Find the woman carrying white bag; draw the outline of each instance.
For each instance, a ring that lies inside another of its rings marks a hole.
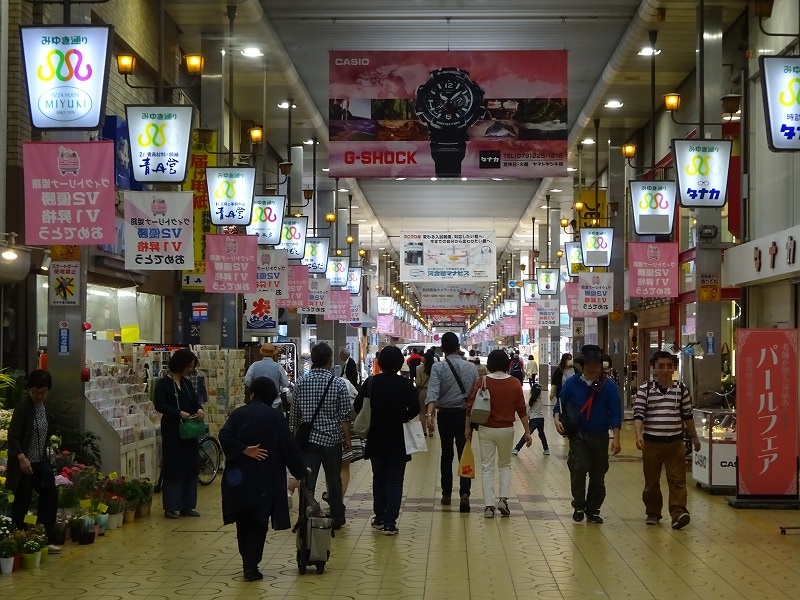
[[[478,379],[468,399],[465,432],[467,439],[472,439],[472,423],[479,423],[478,435],[480,445],[482,477],[485,509],[484,516],[489,519],[495,517],[495,469],[499,471],[499,497],[497,508],[502,516],[510,516],[508,498],[511,488],[511,453],[514,442],[514,419],[516,413],[523,425],[526,447],[532,443],[522,386],[518,379],[507,374],[509,363],[509,356],[503,350],[494,350],[487,357],[488,375]],[[473,420],[473,407],[476,411]]]
[[[407,452],[404,431],[405,425],[419,414],[420,409],[416,391],[411,381],[397,374],[404,361],[401,351],[392,345],[380,350],[377,361],[382,372],[369,378],[364,383],[355,401],[354,408],[357,413],[369,409],[370,417],[364,452],[365,458],[371,460],[373,475],[373,514],[372,527],[385,535],[394,535],[398,534],[397,521],[401,505],[404,476],[407,462],[412,459]]]

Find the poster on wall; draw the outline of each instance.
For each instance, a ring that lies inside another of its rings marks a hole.
[[[632,207],[635,232],[639,235],[668,235],[672,233],[674,220],[676,201],[676,183],[672,181],[629,181],[629,187]]]
[[[449,310],[453,310],[463,314],[477,314],[483,292],[483,286],[474,285],[428,284],[422,283],[418,287],[421,303],[421,314],[437,313],[441,314]]]
[[[253,199],[255,180],[255,168],[247,167],[226,167],[206,168],[206,176],[211,223],[216,226],[238,226],[245,227],[251,224],[252,217]]]
[[[331,177],[473,177],[534,178],[566,175],[568,122],[567,52],[563,50],[487,51],[336,51],[329,52],[329,128]]]
[[[255,236],[241,235],[206,234],[207,256],[207,274],[205,284],[207,293],[255,293],[257,289],[257,264],[258,251],[257,240]]]
[[[285,196],[254,196],[253,203],[252,218],[250,223],[246,228],[246,234],[258,236],[258,245],[277,245],[280,241],[285,209]]]
[[[126,241],[125,256],[125,268],[133,270],[175,270],[194,263],[194,256],[192,214],[192,203],[193,197],[191,192],[139,192],[125,191],[124,196],[124,237]]]
[[[672,139],[672,148],[678,187],[678,196],[681,205],[685,207],[722,208],[726,201],[729,169],[732,146],[732,140],[692,140]]]
[[[140,183],[183,183],[186,178],[190,149],[193,109],[192,105],[126,105],[125,108],[130,138],[129,142],[132,173],[134,180]]]
[[[578,278],[578,307],[584,317],[595,316],[599,316],[613,312],[613,286],[614,280],[613,273],[581,273]]]
[[[765,109],[768,147],[774,152],[800,150],[800,123],[797,118],[800,113],[800,96],[797,89],[800,66],[800,57],[788,55],[784,56],[772,56],[760,55],[759,60],[762,95]]]
[[[54,244],[85,245],[116,244],[114,145],[113,141],[93,142],[23,142],[23,158],[25,201],[25,242],[30,245],[47,245]]]
[[[400,273],[403,282],[450,282],[457,283],[480,282],[494,282],[496,278],[495,235],[492,230],[482,232],[403,232],[402,237],[403,248]]]
[[[798,472],[797,467],[798,445],[797,365],[798,357],[798,329],[745,329],[741,328],[736,331],[736,371],[739,384],[736,407],[736,419],[732,426],[736,436],[737,462],[737,498],[798,498]],[[702,437],[716,437],[731,433],[731,428],[717,427],[710,432],[699,432]]]
[[[181,287],[185,290],[201,291],[205,289],[205,259],[206,255],[205,234],[211,232],[211,224],[206,181],[206,167],[216,165],[216,155],[209,153],[206,144],[200,141],[199,131],[194,131],[192,135],[191,157],[188,170],[187,181],[183,184],[182,189],[193,193],[193,212],[194,268],[183,271],[181,279]],[[208,148],[215,148],[217,143],[217,132],[213,131]]]
[[[48,271],[48,306],[79,306],[82,295],[82,274],[80,261],[67,261],[53,260]]]
[[[39,129],[52,130],[56,129],[93,130],[102,128],[105,113],[110,59],[110,49],[113,33],[112,26],[73,26],[60,24],[43,26],[21,26],[20,30],[31,120],[32,125]]]
[[[675,242],[662,243],[642,242],[628,242],[628,249],[629,266],[628,271],[629,282],[628,289],[631,297],[659,298],[678,297],[680,292],[679,277],[679,244]]]

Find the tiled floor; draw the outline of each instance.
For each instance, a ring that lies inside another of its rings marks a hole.
[[[324,574],[297,575],[294,537],[290,532],[269,533],[262,567],[263,582],[243,582],[233,527],[221,526],[219,483],[200,490],[201,519],[164,520],[160,512],[114,532],[91,546],[66,545],[62,554],[37,571],[0,577],[0,597],[18,600],[36,599],[223,598],[347,599],[368,597],[394,599],[544,599],[571,598],[748,599],[796,598],[800,583],[800,534],[780,535],[778,525],[800,524],[800,513],[789,511],[736,511],[721,498],[693,488],[690,493],[691,526],[674,532],[667,523],[646,527],[640,497],[642,480],[639,456],[632,442],[632,426],[626,422],[622,455],[611,459],[603,526],[572,522],[569,499],[565,444],[547,425],[552,454],[544,458],[538,440],[515,459],[511,518],[484,519],[479,479],[473,487],[473,513],[460,515],[456,502],[450,508],[438,505],[438,438],[434,438],[429,453],[415,457],[407,471],[404,504],[397,537],[383,537],[370,530],[370,464],[354,464],[348,501],[348,525],[333,541],[332,556]]]

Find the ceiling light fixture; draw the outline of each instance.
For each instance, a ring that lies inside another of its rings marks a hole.
[[[558,193],[563,191],[562,189],[558,188],[554,188],[550,190],[552,194],[553,193]]]
[[[622,108],[625,104],[617,100],[609,100],[604,106],[605,108],[616,109]]]
[[[285,101],[277,104],[278,108],[285,109],[289,109],[290,105],[289,101]],[[294,109],[297,108],[297,105],[292,103],[290,108]]]
[[[577,168],[572,167],[568,167],[567,170],[567,172],[577,172]]]
[[[322,168],[321,171],[324,172],[328,172],[331,170],[328,168]]]
[[[246,57],[254,58],[263,56],[263,52],[259,48],[255,47],[248,47],[241,50],[241,54]]]
[[[652,47],[643,47],[637,54],[641,56],[649,57],[655,55],[657,56],[661,54],[661,49],[657,48],[653,49]]]
[[[394,179],[397,181],[403,181],[407,179],[404,177],[399,177]]]
[[[431,177],[430,180],[432,181],[436,181],[438,180],[437,177]]]
[[[340,188],[339,187],[338,192],[342,193],[346,193],[350,191],[349,190],[345,188]]]
[[[581,143],[584,145],[594,145],[595,143],[595,141],[591,138],[586,137]]]

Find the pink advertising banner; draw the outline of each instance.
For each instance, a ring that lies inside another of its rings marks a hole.
[[[25,243],[31,245],[100,245],[116,243],[114,141],[97,142],[23,142],[23,154],[25,197]]]
[[[287,275],[282,295],[278,296],[277,303],[278,307],[300,309],[306,306],[309,292],[308,285],[308,268],[302,265],[289,265],[286,270]]]
[[[392,334],[392,322],[394,318],[390,315],[379,315],[377,318],[377,332],[385,334]]]
[[[679,246],[677,242],[660,243],[646,242],[629,242],[628,246],[629,266],[629,277],[628,288],[631,297],[663,298],[679,296]]]
[[[329,307],[323,317],[326,320],[332,320],[344,322],[348,321],[350,316],[350,292],[346,289],[344,290],[331,290],[329,298]]]
[[[523,304],[522,311],[522,329],[539,329],[538,318],[536,310],[534,306]]]
[[[567,310],[570,317],[581,317],[586,316],[580,308],[578,296],[579,296],[579,288],[578,283],[574,281],[564,283],[564,289],[565,293]]]
[[[596,317],[613,312],[613,290],[614,278],[613,273],[595,272],[581,272],[578,277],[578,310],[581,314],[575,316]]]
[[[560,307],[558,300],[542,299],[536,299],[533,304],[536,308],[540,327],[559,326],[560,317],[559,313]]]
[[[567,52],[563,50],[547,51],[529,50],[525,51],[330,51],[329,56],[329,161],[331,177],[411,177],[450,176],[529,178],[567,175]]]
[[[513,336],[520,334],[519,317],[506,317],[502,319],[502,332],[504,337]]]
[[[302,308],[302,312],[308,314],[313,314],[324,315],[329,309],[331,287],[329,280],[322,278],[310,278],[308,281],[308,292],[307,301]]]
[[[257,264],[258,248],[256,235],[238,235],[206,234],[206,266],[205,289],[206,293],[255,293],[257,289]]]

